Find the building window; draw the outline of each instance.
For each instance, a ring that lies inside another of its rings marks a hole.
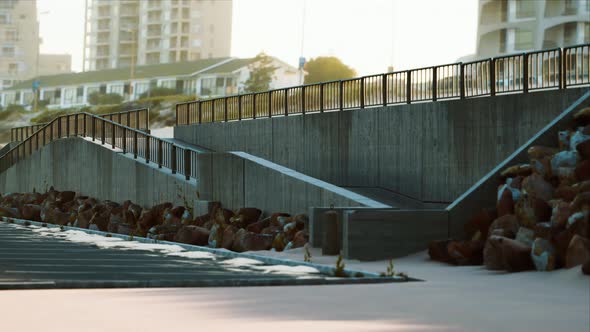
[[[507,41],[507,31],[506,29],[502,29],[499,33],[499,52],[501,53],[505,53],[507,50],[506,39]]]
[[[565,0],[564,16],[565,15],[572,15],[577,13],[577,6],[578,0]]]
[[[525,18],[534,17],[535,15],[535,11],[536,1],[525,0],[523,1],[516,1],[516,17],[519,18]]]
[[[10,14],[8,13],[0,13],[0,24],[10,24]]]
[[[108,87],[108,92],[110,93],[117,94],[121,96],[125,95],[124,94],[124,84],[113,84]]]
[[[571,45],[576,44],[577,36],[577,23],[575,22],[571,22],[573,23],[568,23],[564,24],[564,46],[567,46]]]
[[[160,87],[164,88],[175,89],[176,87],[176,81],[175,79],[171,79],[169,80],[164,80],[160,81]]]
[[[6,30],[5,33],[5,37],[7,41],[15,42],[18,41],[18,32],[15,30]]]
[[[138,96],[148,91],[149,89],[149,82],[139,82],[141,83],[136,83],[135,85],[134,94]]]
[[[179,61],[187,61],[188,59],[188,51],[181,51],[180,53],[180,57]]]
[[[533,35],[532,31],[528,30],[521,29],[517,29],[515,32],[515,50],[528,50],[533,48]]]
[[[10,63],[8,66],[8,73],[11,74],[16,74],[18,73],[18,69],[19,67],[17,63]]]
[[[590,23],[584,23],[584,43],[590,43]],[[588,1],[588,4],[590,4],[590,1]]]
[[[14,57],[15,55],[15,47],[11,45],[7,46],[3,46],[2,49],[2,54],[5,56],[10,57]]]
[[[64,104],[69,105],[75,104],[76,102],[76,88],[65,88],[63,89],[64,99]]]
[[[213,92],[215,84],[215,79],[213,78],[203,78],[204,79],[201,79],[200,96],[208,96],[213,94]]]

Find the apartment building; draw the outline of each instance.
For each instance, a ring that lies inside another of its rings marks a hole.
[[[576,45],[590,42],[590,0],[479,0],[479,9],[476,58],[483,58],[529,51]]]
[[[138,65],[148,65],[189,61],[212,58],[226,57],[230,55],[232,12],[232,0],[121,0],[117,1],[105,0],[88,0],[86,11],[86,28],[84,70],[97,70],[128,67]]]
[[[0,90],[11,86],[23,80],[36,76],[36,74],[39,51],[39,26],[37,20],[37,10],[36,1],[20,0],[0,0]]]

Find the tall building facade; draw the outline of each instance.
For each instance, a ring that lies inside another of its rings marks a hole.
[[[33,77],[37,75],[39,56],[39,27],[37,19],[37,10],[36,1],[26,0],[0,0],[0,90],[7,88],[19,82]]]
[[[86,29],[84,69],[88,71],[143,65],[189,61],[211,58],[226,57],[230,55],[232,14],[232,0],[87,0],[86,13]]]
[[[590,42],[590,0],[479,0],[479,9],[476,58],[489,57],[528,51],[568,46]]]

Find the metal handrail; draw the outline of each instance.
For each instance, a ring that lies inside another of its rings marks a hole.
[[[149,108],[140,108],[125,111],[102,114],[98,115],[98,116],[106,118],[114,119],[121,123],[125,120],[127,124],[131,123],[131,115],[135,113],[135,118],[133,119],[135,123],[136,129],[144,130],[149,131]],[[41,123],[27,126],[17,127],[11,128],[11,142],[16,142],[21,141],[29,136],[39,129],[46,125],[48,123]],[[145,121],[140,121],[142,114]]]
[[[5,171],[44,146],[57,139],[79,136],[90,138],[94,141],[98,141],[103,145],[107,145],[114,149],[119,148],[125,153],[133,154],[134,159],[143,158],[148,165],[151,161],[157,164],[159,168],[169,168],[172,174],[179,174],[184,175],[186,179],[196,178],[196,157],[197,151],[179,146],[145,132],[90,113],[81,112],[73,114],[62,115],[51,121],[15,146],[4,155],[0,157],[0,173]]]
[[[241,94],[211,99],[185,102],[176,104],[176,126],[213,122],[221,122],[330,111],[340,111],[348,109],[360,109],[398,104],[410,104],[414,102],[435,101],[443,99],[462,99],[512,93],[527,93],[531,91],[551,89],[562,89],[575,86],[590,85],[590,43],[564,47],[502,56],[474,61],[453,63],[341,80],[308,84],[254,93]]]

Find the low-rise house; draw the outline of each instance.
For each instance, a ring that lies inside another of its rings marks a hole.
[[[133,68],[126,68],[63,74],[46,76],[22,82],[8,89],[0,91],[0,105],[4,107],[13,104],[21,105],[30,108],[34,102],[33,86],[38,84],[39,94],[39,100],[44,100],[48,108],[64,108],[84,106],[89,105],[88,98],[91,94],[96,92],[105,94],[110,93],[121,95],[124,101],[134,101],[147,94],[156,87],[175,89],[178,94],[190,95],[200,98],[218,97],[240,93],[244,91],[244,85],[250,74],[256,58],[245,59],[229,58],[217,58],[186,62],[140,66]],[[271,90],[296,85],[298,81],[298,69],[273,57],[272,66],[276,68],[270,86]]]

